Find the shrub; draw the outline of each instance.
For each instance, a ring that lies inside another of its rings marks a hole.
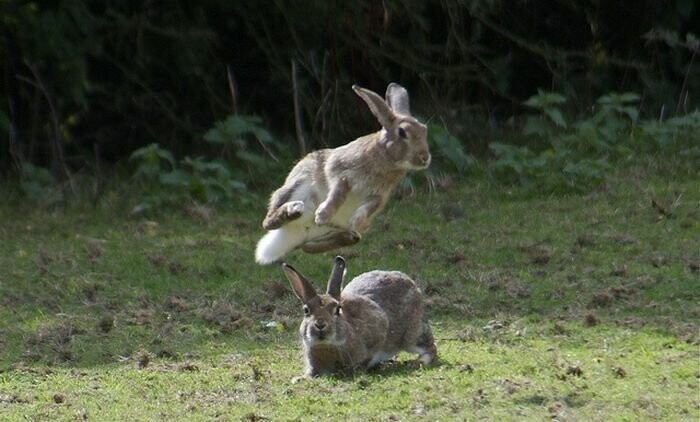
[[[700,146],[695,135],[700,128],[700,111],[672,118],[666,121],[649,120],[639,121],[637,105],[641,97],[635,93],[610,93],[597,99],[593,116],[568,122],[561,107],[567,101],[562,94],[541,91],[523,103],[536,111],[525,117],[521,131],[528,145],[515,145],[502,142],[491,143],[490,148],[496,158],[489,164],[490,173],[503,183],[516,183],[528,188],[547,192],[558,191],[584,191],[600,185],[612,167],[640,154],[678,154],[696,162],[700,156]]]

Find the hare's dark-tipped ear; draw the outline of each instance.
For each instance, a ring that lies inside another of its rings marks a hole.
[[[318,295],[316,291],[308,280],[291,266],[283,262],[282,266],[283,270],[291,285],[297,297],[305,304]]]
[[[363,99],[379,122],[386,130],[390,129],[395,118],[395,114],[386,102],[379,95],[374,92],[353,84],[352,88],[358,96],[359,96]]]
[[[396,83],[390,83],[387,88],[386,95],[386,101],[394,112],[403,115],[410,116],[410,105],[408,91],[400,85]]]
[[[334,260],[334,264],[328,281],[327,290],[327,294],[337,300],[340,300],[340,296],[341,290],[346,268],[344,259],[340,256],[337,256]]]

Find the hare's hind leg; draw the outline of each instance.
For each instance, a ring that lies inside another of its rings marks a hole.
[[[304,211],[304,201],[291,201],[283,204],[275,210],[268,212],[261,226],[266,230],[272,230],[280,228],[285,224],[301,217]]]
[[[270,200],[267,214],[261,226],[266,230],[274,230],[279,228],[288,222],[299,218],[303,214],[305,206],[303,201],[290,201],[292,196],[300,186],[303,181],[299,180],[290,185],[285,185],[274,192]]]
[[[419,355],[418,359],[420,363],[427,366],[434,362],[437,357],[437,348],[434,342],[432,331],[426,319],[423,318],[421,332],[417,339],[416,344],[410,351],[418,354]]]
[[[302,250],[307,253],[319,253],[324,252],[341,247],[348,246],[358,243],[362,237],[358,232],[342,230],[344,231],[336,231],[328,234],[308,241],[301,245]]]

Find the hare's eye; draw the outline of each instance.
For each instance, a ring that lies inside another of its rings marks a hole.
[[[310,310],[309,310],[308,306],[304,305],[303,310],[305,315],[309,315],[310,314]]]
[[[341,313],[341,307],[339,304],[335,309],[334,314],[336,315],[340,315]]]
[[[407,137],[406,131],[402,128],[399,128],[398,130],[398,134],[400,138],[406,139]]]

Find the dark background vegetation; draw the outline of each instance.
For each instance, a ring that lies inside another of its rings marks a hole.
[[[695,34],[700,33],[700,7],[695,0],[584,1],[570,0],[525,1],[484,0],[238,1],[34,1],[0,0],[0,70],[0,169],[4,175],[19,179],[25,163],[50,170],[52,177],[62,181],[69,174],[95,174],[113,165],[124,165],[135,150],[156,143],[179,159],[186,156],[226,156],[218,146],[203,141],[203,133],[231,114],[258,115],[275,139],[276,148],[298,157],[299,150],[293,93],[295,81],[302,133],[309,149],[342,144],[377,125],[349,88],[354,82],[381,92],[389,81],[399,81],[411,91],[414,112],[450,129],[470,154],[485,154],[495,126],[525,112],[524,101],[541,90],[562,92],[569,100],[563,107],[570,116],[589,112],[598,97],[609,92],[637,92],[641,116],[663,119],[697,109],[700,80]],[[255,155],[267,157],[263,142],[237,145]]]

